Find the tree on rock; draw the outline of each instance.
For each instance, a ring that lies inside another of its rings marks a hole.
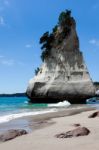
[[[69,10],[65,10],[67,11],[62,12],[59,17],[58,24],[52,29],[52,33],[47,32],[46,31],[40,39],[40,44],[42,44],[42,48],[41,46],[42,52],[41,57],[42,61],[43,61],[49,57],[50,55],[51,48],[53,47],[53,42],[55,46],[55,40],[57,44],[56,43],[56,47],[58,43],[59,44],[63,43],[62,42],[64,38],[65,40],[66,36],[68,36],[70,34],[72,22],[71,11]],[[58,34],[57,39],[55,39],[58,29],[59,26],[62,30],[62,32],[58,32]]]

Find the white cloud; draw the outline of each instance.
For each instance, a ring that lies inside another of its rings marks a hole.
[[[7,57],[1,54],[0,55],[0,65],[11,67],[9,66],[18,66],[22,67],[26,66],[26,63],[23,62],[19,60],[15,60],[11,58],[7,58]]]
[[[3,58],[5,57],[2,55],[0,55],[0,59]]]
[[[9,1],[8,0],[4,0],[4,5],[9,6]]]
[[[20,66],[25,66],[25,63],[19,61],[19,62],[16,63]]]
[[[6,25],[3,17],[1,15],[0,18],[0,24],[1,26],[5,26]]]
[[[14,64],[14,60],[1,60],[0,62],[2,65],[9,66],[13,66]]]
[[[26,48],[31,48],[33,46],[30,44],[25,45]]]
[[[9,59],[4,56],[5,55],[0,55],[0,64],[2,65],[9,66],[13,66],[15,63],[13,59]]]
[[[0,55],[0,65],[9,66],[7,67],[16,66],[14,65],[24,67],[26,64],[24,62],[20,61],[16,61],[13,59],[9,59],[2,55]]]
[[[89,43],[95,45],[95,46],[99,46],[99,40],[95,39],[93,39],[89,41]]]
[[[3,11],[4,9],[1,5],[0,7],[0,11]]]
[[[1,0],[0,3],[0,11],[4,11],[6,8],[7,7],[11,6],[10,5],[10,4],[9,0]]]
[[[6,60],[8,59],[1,59],[0,62],[1,65],[8,66],[9,67],[17,65],[18,66],[24,67],[25,65],[25,63],[20,61],[16,61],[11,59]]]
[[[93,5],[93,9],[95,10],[99,8],[99,4],[98,3]]]

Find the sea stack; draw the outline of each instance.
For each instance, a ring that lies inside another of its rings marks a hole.
[[[27,95],[30,99],[30,102],[37,103],[53,103],[66,100],[73,104],[80,103],[85,103],[87,99],[92,97],[95,95],[95,91],[92,80],[91,79],[85,63],[83,57],[81,50],[80,52],[79,43],[79,39],[76,30],[76,23],[74,19],[71,15],[71,11],[67,10],[65,11],[60,14],[58,23],[53,29],[52,33],[47,32],[43,34],[44,35],[40,38],[40,42],[42,45],[42,53],[41,57],[43,62],[42,66],[36,71],[36,75],[30,80],[29,85],[27,89]]]

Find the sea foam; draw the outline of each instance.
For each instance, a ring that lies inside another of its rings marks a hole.
[[[51,112],[55,112],[58,110],[54,109],[50,109],[52,110],[48,110],[44,111],[46,110],[32,112],[26,112],[17,114],[13,114],[2,116],[0,118],[0,124],[3,123],[8,122],[14,119],[17,119],[22,117],[31,116],[42,114],[51,113]]]
[[[58,107],[59,108],[63,107],[67,107],[71,104],[69,102],[65,100],[65,101],[53,104],[46,104],[46,107],[43,111],[43,109],[41,110],[40,111],[41,108],[37,110],[35,108],[35,111],[33,110],[34,111],[27,109],[24,110],[20,109],[22,111],[18,113],[14,112],[15,113],[11,112],[10,113],[10,114],[6,114],[4,115],[0,114],[3,116],[0,116],[0,124],[3,123],[8,122],[14,119],[17,119],[22,117],[31,116],[43,114],[54,112],[59,111]],[[34,107],[31,105],[32,106],[30,107],[36,108],[36,105],[38,109],[40,105],[39,104],[35,104],[35,107]],[[3,107],[4,109],[4,105],[3,103]],[[44,110],[46,109],[47,107],[47,110]],[[6,105],[5,108],[7,107]],[[9,113],[9,111],[7,112]],[[26,101],[25,102],[26,104]]]
[[[57,103],[52,104],[48,104],[48,107],[66,107],[67,105],[67,107],[71,105],[68,101],[65,100],[65,101]]]

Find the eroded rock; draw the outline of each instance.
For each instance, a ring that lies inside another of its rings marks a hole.
[[[99,117],[99,111],[97,112],[92,113],[89,117],[88,115],[88,118],[92,118]]]
[[[85,127],[79,127],[73,130],[69,131],[68,131],[65,133],[57,134],[56,137],[59,138],[69,138],[81,136],[85,136],[89,134],[90,133],[89,129],[88,129]]]
[[[15,138],[19,136],[21,136],[27,134],[27,131],[22,129],[18,130],[17,130],[11,129],[13,130],[9,130],[2,134],[0,134],[0,142],[4,142]]]
[[[75,127],[77,127],[82,126],[78,123],[72,125]]]
[[[88,70],[84,61],[82,52],[80,51],[79,44],[79,39],[76,30],[76,23],[73,17],[69,16],[67,21],[65,17],[65,22],[63,26],[59,25],[58,26],[56,30],[56,31],[50,34],[54,36],[53,40],[50,40],[50,45],[50,49],[47,48],[49,47],[48,43],[42,46],[48,46],[48,47],[45,48],[46,50],[44,54],[44,60],[43,65],[39,68],[38,72],[33,79],[30,80],[29,85],[27,89],[27,95],[30,99],[30,102],[37,103],[53,103],[61,101],[66,100],[73,104],[78,103],[85,103],[87,99],[94,96],[95,94],[95,89],[93,85],[93,83],[90,77]],[[68,27],[69,29],[69,33],[65,35],[63,34],[65,33],[63,29],[65,29]],[[49,39],[48,35],[46,37],[48,42],[49,40]],[[45,39],[43,36],[43,40],[45,41]],[[69,20],[69,25],[68,23]]]

